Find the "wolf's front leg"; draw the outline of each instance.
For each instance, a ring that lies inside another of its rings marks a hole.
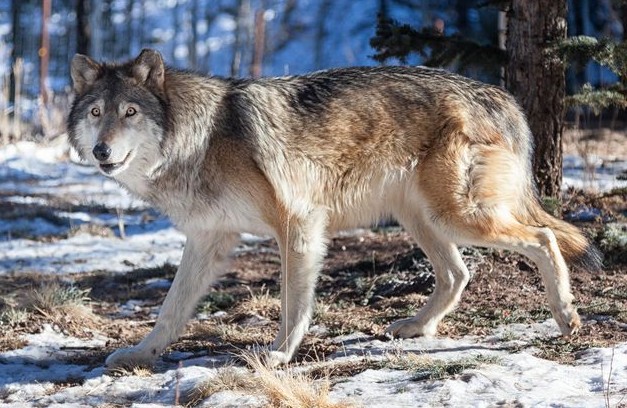
[[[272,346],[273,351],[269,353],[268,362],[272,367],[289,362],[300,344],[304,335],[308,329],[313,310],[315,284],[326,249],[325,231],[326,227],[326,213],[322,211],[312,211],[306,217],[298,218],[294,216],[288,218],[278,236],[281,258],[281,325],[279,333]]]
[[[116,351],[107,358],[105,365],[108,370],[120,367],[148,366],[152,365],[164,349],[179,336],[201,296],[205,293],[210,284],[224,271],[228,258],[228,254],[238,238],[237,234],[214,233],[210,234],[203,233],[188,236],[181,263],[161,309],[154,328],[150,334],[136,346]]]

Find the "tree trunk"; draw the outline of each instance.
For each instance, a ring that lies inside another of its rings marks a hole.
[[[40,64],[40,94],[44,108],[48,105],[48,96],[47,83],[50,53],[50,37],[48,29],[48,24],[51,13],[51,0],[42,0],[42,16],[41,37],[41,41],[39,50]]]
[[[243,58],[243,49],[245,49],[248,42],[250,30],[249,28],[250,24],[248,21],[250,18],[251,0],[238,0],[236,20],[237,24],[235,31],[235,37],[233,45],[233,53],[230,72],[232,77],[236,77],[239,76]]]
[[[559,59],[547,56],[546,50],[554,44],[566,38],[566,0],[513,0],[508,19],[507,47],[509,58],[506,76],[506,86],[517,98],[527,115],[530,127],[534,137],[535,153],[533,160],[534,177],[541,197],[549,197],[558,198],[562,179],[562,143],[565,85],[564,65]]]
[[[104,18],[104,7],[105,5],[103,1],[90,2],[91,9],[88,17],[90,32],[90,51],[88,55],[96,59],[103,59],[104,55],[104,50],[105,32],[106,30]]]
[[[89,24],[90,2],[89,0],[78,0],[76,4],[77,32],[77,52],[84,55],[89,55],[91,46],[91,37]]]
[[[11,61],[10,80],[9,101],[10,105],[15,106],[16,98],[17,79],[13,68],[19,59],[23,57],[22,52],[22,31],[20,21],[22,9],[22,5],[20,1],[14,1],[11,3],[12,25],[12,40]],[[14,116],[14,111],[10,111],[10,116]]]
[[[265,20],[264,16],[265,10],[262,8],[255,12],[254,26],[254,35],[252,59],[250,69],[250,76],[253,78],[261,78],[264,53],[265,49]]]

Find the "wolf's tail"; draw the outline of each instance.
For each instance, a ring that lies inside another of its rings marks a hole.
[[[578,228],[549,214],[542,208],[537,199],[533,199],[531,205],[527,205],[527,213],[533,223],[538,226],[544,226],[550,228],[556,236],[557,242],[561,252],[567,263],[573,266],[592,271],[599,271],[602,267],[602,254],[584,235]]]

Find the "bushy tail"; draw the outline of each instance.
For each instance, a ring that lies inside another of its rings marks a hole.
[[[561,252],[567,263],[576,267],[591,271],[599,271],[602,267],[602,254],[583,234],[578,228],[547,213],[535,199],[533,199],[533,204],[527,207],[528,214],[537,226],[544,226],[550,228],[555,235]]]

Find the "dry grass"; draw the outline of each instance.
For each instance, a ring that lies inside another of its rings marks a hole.
[[[0,325],[8,327],[15,327],[28,320],[29,314],[26,310],[17,306],[15,302],[16,300],[14,296],[0,296]]]
[[[627,146],[624,141],[627,137],[623,131],[615,131],[606,128],[584,129],[575,127],[570,129],[565,130],[563,142],[564,154],[577,154],[583,157],[584,160],[592,155],[603,157],[607,157],[611,159],[627,157]]]
[[[21,337],[15,336],[11,336],[9,337],[4,337],[0,338],[0,352],[4,352],[6,351],[19,349],[24,347],[29,343]]]
[[[242,324],[219,321],[213,324],[210,324],[203,328],[199,328],[197,333],[207,337],[218,337],[224,343],[229,343],[240,347],[244,347],[249,345],[266,344],[271,342],[277,329],[276,324],[261,324],[257,325],[251,324]]]
[[[278,297],[271,295],[270,290],[263,286],[259,290],[255,291],[249,288],[250,297],[246,299],[242,302],[237,304],[233,312],[231,320],[236,321],[248,317],[259,316],[270,319],[275,320],[279,319],[281,303]]]
[[[384,316],[389,317],[388,310],[376,310],[371,307],[351,304],[331,304],[324,306],[320,306],[316,308],[313,321],[317,324],[321,324],[328,328],[329,336],[336,336],[345,335],[356,332],[360,332],[379,336],[384,334],[387,323],[382,321]]]
[[[431,380],[438,380],[451,377],[460,374],[465,370],[474,369],[486,364],[498,364],[499,360],[497,357],[477,355],[459,359],[449,360],[442,360],[434,359],[428,356],[412,353],[387,355],[383,366],[390,369],[411,371],[413,374],[412,381]]]
[[[145,378],[152,376],[154,373],[150,368],[146,367],[138,366],[132,367],[118,367],[114,369],[107,372],[110,375],[117,377],[129,376],[133,376]]]
[[[254,389],[254,385],[251,373],[230,366],[219,368],[217,374],[212,379],[205,382],[192,390],[189,395],[185,398],[186,406],[192,406],[196,405],[205,399],[216,393],[224,391],[246,391]]]
[[[454,377],[469,369],[475,369],[487,364],[501,364],[497,357],[478,354],[463,358],[447,360],[435,359],[429,356],[410,352],[405,352],[399,351],[385,354],[383,358],[374,359],[367,357],[357,360],[332,361],[324,363],[313,364],[306,368],[308,376],[314,378],[340,379],[354,376],[369,369],[376,370],[383,369],[408,371],[411,375],[411,381],[420,381],[439,380]]]
[[[596,183],[596,173],[595,169],[598,165],[599,157],[605,161],[624,160],[627,155],[627,134],[623,131],[616,131],[606,128],[584,129],[576,127],[566,130],[564,134],[562,146],[564,155],[578,155],[583,159],[584,165],[584,185],[591,190],[595,189]]]
[[[110,227],[102,225],[87,223],[71,228],[67,235],[69,237],[73,237],[82,234],[86,234],[94,236],[109,238],[115,237],[115,233]]]
[[[84,329],[93,329],[97,328],[100,322],[100,317],[94,314],[89,304],[90,299],[88,298],[89,290],[80,289],[74,285],[68,284],[64,284],[59,281],[51,281],[43,283],[38,287],[26,292],[26,296],[24,304],[26,310],[39,314],[47,321],[57,325],[63,330],[73,334],[79,335],[84,332]]]
[[[222,368],[214,378],[195,389],[190,397],[188,406],[192,406],[218,392],[229,390],[238,391],[257,396],[266,400],[269,407],[293,408],[346,408],[355,406],[347,401],[334,402],[329,399],[330,385],[329,377],[315,379],[303,372],[297,372],[292,366],[282,370],[270,369],[258,355],[250,353],[245,353],[240,356],[245,361],[252,371],[245,371],[231,367]]]
[[[53,94],[50,90],[49,95],[50,100],[48,104],[44,105],[40,97],[38,101],[37,124],[36,123],[37,131],[45,141],[51,141],[66,133],[66,120],[69,114],[69,107],[71,104],[71,96],[66,93]]]
[[[268,398],[271,405],[276,407],[305,408],[340,408],[349,407],[354,406],[347,402],[333,402],[329,399],[330,385],[328,378],[319,380],[315,380],[302,373],[297,373],[292,369],[288,368],[284,370],[272,370],[256,355],[248,354],[243,356],[255,373],[256,386],[260,387],[263,394]]]

